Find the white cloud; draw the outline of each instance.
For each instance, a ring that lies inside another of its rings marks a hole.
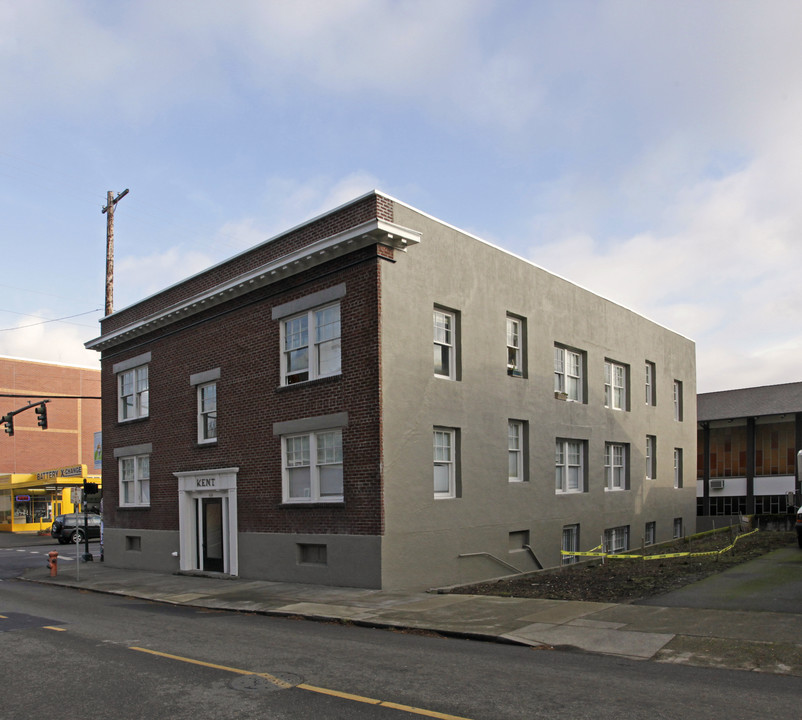
[[[30,319],[18,321],[18,329],[0,332],[0,355],[95,368],[99,369],[100,353],[85,349],[83,343],[100,334],[99,327],[94,331],[90,328],[61,323],[30,325]],[[44,310],[36,313],[42,316],[54,315],[51,310]]]

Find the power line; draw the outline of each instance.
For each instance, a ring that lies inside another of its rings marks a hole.
[[[55,322],[61,322],[73,318],[97,312],[98,312],[102,309],[98,308],[93,310],[61,318],[49,319],[44,320],[41,322],[9,328],[0,328],[0,332],[18,330]],[[15,312],[13,311],[3,311],[6,312]],[[23,315],[23,313],[14,313]],[[36,317],[35,315],[30,317]]]

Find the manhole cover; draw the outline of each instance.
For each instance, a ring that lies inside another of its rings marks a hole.
[[[257,691],[265,692],[288,689],[301,683],[303,678],[292,673],[281,672],[273,674],[257,674],[241,675],[228,683],[232,689],[252,692]]]

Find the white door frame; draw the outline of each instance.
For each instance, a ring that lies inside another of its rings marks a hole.
[[[238,574],[237,483],[238,467],[180,472],[172,473],[178,478],[179,512],[179,550],[180,570],[185,571],[199,570],[198,563],[198,515],[195,502],[200,498],[219,497],[223,499],[223,541],[224,573],[235,576]]]

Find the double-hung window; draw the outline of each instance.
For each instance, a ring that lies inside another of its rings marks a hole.
[[[645,523],[644,542],[645,545],[654,545],[656,541],[656,522],[653,521]]]
[[[205,384],[199,385],[197,391],[198,415],[198,443],[207,443],[217,441],[217,382],[212,382]]]
[[[343,500],[343,465],[342,432],[340,428],[285,436],[282,439],[283,469],[283,499],[285,503],[324,502],[339,502]]]
[[[557,493],[584,492],[584,441],[557,439],[555,447],[555,480]]]
[[[340,303],[335,303],[325,307],[310,309],[303,313],[283,320],[282,326],[283,344],[282,364],[283,384],[288,385],[338,374],[341,368],[341,340]]]
[[[508,478],[509,482],[523,482],[525,478],[524,464],[525,464],[524,450],[525,442],[525,423],[521,421],[511,420],[508,423]]]
[[[435,308],[433,312],[433,340],[434,362],[434,376],[453,380],[456,379],[456,354],[457,326],[455,313]]]
[[[606,443],[605,448],[605,486],[607,490],[624,490],[628,488],[626,468],[626,445],[617,443]]]
[[[564,553],[579,552],[579,524],[564,526],[562,530],[562,541],[561,548]],[[563,554],[561,552],[562,564],[567,565],[577,563],[579,559],[577,555]]]
[[[627,366],[609,361],[605,361],[605,406],[614,409],[623,410],[627,410]]]
[[[655,363],[646,360],[645,365],[645,405],[652,406],[656,405],[655,374]]]
[[[645,475],[646,479],[655,480],[657,476],[656,469],[656,437],[651,435],[646,435],[646,453],[645,458],[646,462]]]
[[[119,470],[120,486],[119,503],[121,507],[146,507],[150,505],[150,454],[124,456],[119,458]]]
[[[456,489],[456,430],[452,428],[434,428],[433,435],[433,486],[435,499],[442,499],[455,498],[457,494]]]
[[[681,448],[674,448],[674,461],[673,459],[674,467],[674,488],[679,489],[683,487],[683,452]]]
[[[673,398],[674,420],[681,422],[683,419],[683,403],[682,382],[678,380],[674,380],[673,387]]]
[[[521,319],[507,316],[506,321],[507,365],[507,374],[516,377],[522,377],[524,374],[523,340],[524,342],[523,322]]]
[[[629,549],[629,526],[620,526],[604,530],[604,551],[610,553],[616,553],[623,552]]]
[[[566,399],[579,402],[583,402],[583,356],[580,352],[559,346],[554,346],[554,391]]]
[[[149,381],[148,364],[118,372],[118,420],[123,421],[146,417],[149,413]]]
[[[218,394],[218,382],[221,376],[221,368],[216,368],[190,375],[190,384],[195,390],[197,399],[196,410],[197,440],[198,444],[208,444],[215,443],[218,438],[217,414],[218,408],[217,398]]]

